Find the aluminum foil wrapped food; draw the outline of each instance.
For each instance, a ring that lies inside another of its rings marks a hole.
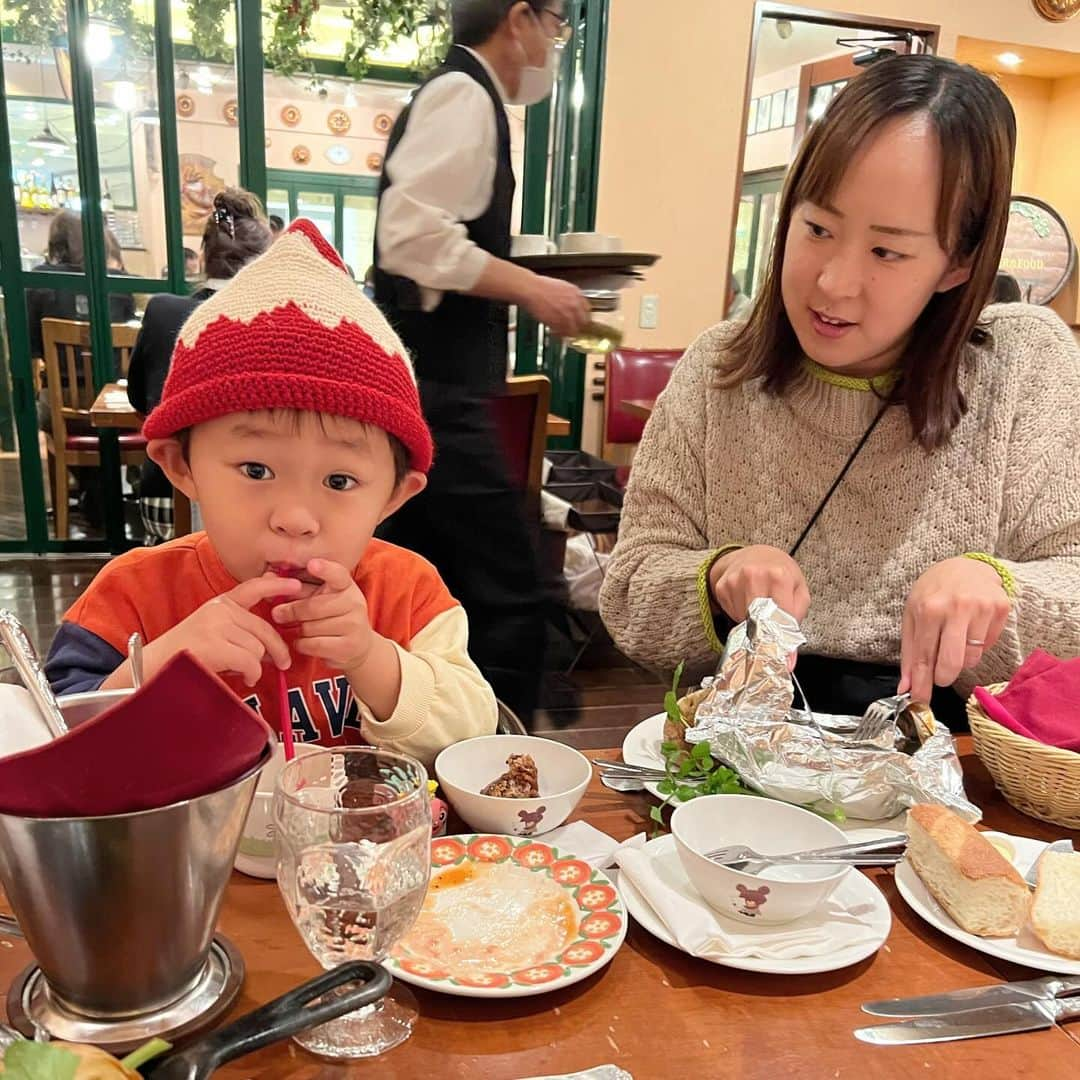
[[[793,707],[794,689],[788,660],[805,640],[795,619],[766,598],[752,601],[747,620],[730,632],[718,672],[696,710],[694,726],[684,734],[688,743],[708,742],[712,754],[738,772],[745,784],[769,796],[828,814],[873,821],[890,819],[914,804],[930,802],[948,806],[970,822],[978,821],[982,812],[965,797],[961,767],[951,733],[922,706],[912,704],[906,694],[884,699],[869,706],[865,717],[878,722],[858,728],[864,718],[824,715]]]

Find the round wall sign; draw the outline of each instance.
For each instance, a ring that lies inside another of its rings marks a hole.
[[[1030,196],[1016,196],[1011,200],[1007,232],[999,270],[1009,274],[1017,281],[1024,301],[1039,305],[1047,304],[1056,297],[1069,279],[1075,266],[1076,252],[1072,238],[1061,216],[1047,203]]]

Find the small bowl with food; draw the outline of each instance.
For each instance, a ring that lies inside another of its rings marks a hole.
[[[521,735],[491,735],[465,740],[449,746],[438,755],[433,768],[446,799],[461,818],[477,832],[530,836],[544,834],[562,825],[580,801],[591,779],[591,764],[579,751],[560,743],[540,737]]]
[[[731,845],[745,845],[763,854],[782,855],[843,844],[849,841],[840,828],[815,813],[789,804],[755,795],[704,795],[678,806],[671,817],[671,830],[684,871],[710,907],[729,918],[756,925],[782,924],[801,918],[823,905],[851,868],[811,864],[767,866],[752,874],[721,865],[707,857],[707,853]]]

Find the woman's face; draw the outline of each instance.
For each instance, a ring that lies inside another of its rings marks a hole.
[[[781,287],[785,310],[806,355],[823,366],[843,374],[870,378],[895,366],[917,319],[935,292],[944,292],[965,282],[971,269],[955,266],[937,239],[936,222],[940,186],[941,150],[932,125],[924,114],[887,121],[859,150],[848,167],[830,205],[820,206],[804,201],[794,207],[783,256]]]

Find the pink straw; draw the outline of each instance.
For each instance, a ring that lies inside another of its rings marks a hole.
[[[284,749],[285,761],[291,761],[295,754],[291,722],[291,713],[286,675],[284,670],[278,669],[279,712],[282,741]]]

